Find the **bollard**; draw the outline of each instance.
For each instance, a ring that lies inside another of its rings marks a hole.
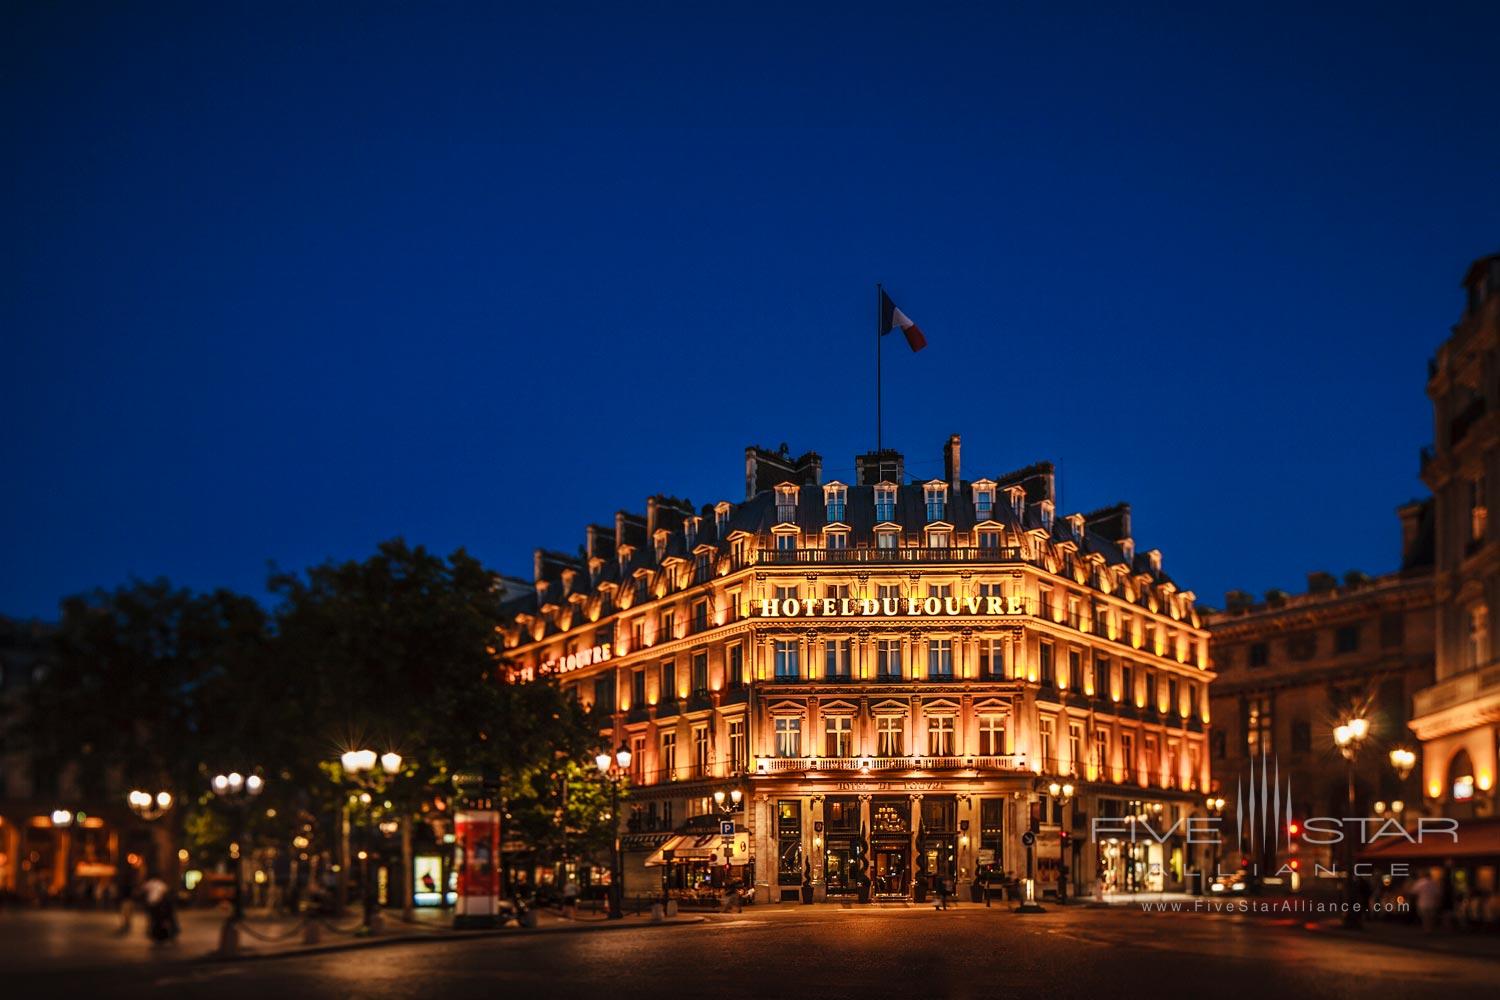
[[[678,901],[674,899],[669,899],[666,904],[665,915],[668,918],[675,918],[678,914]]]
[[[304,945],[317,945],[321,943],[321,929],[317,921],[312,919],[304,920],[303,929],[303,936],[302,940]]]
[[[650,915],[650,923],[659,923],[663,922],[664,914],[662,903],[654,903],[651,908]]]
[[[239,934],[237,922],[231,919],[226,920],[221,930],[217,955],[221,957],[233,957],[239,953]]]

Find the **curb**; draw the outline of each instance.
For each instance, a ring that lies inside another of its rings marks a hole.
[[[186,961],[190,963],[212,964],[270,960],[308,956],[419,942],[451,942],[484,938],[509,937],[533,937],[541,935],[598,932],[636,928],[679,926],[707,923],[706,916],[690,916],[671,919],[656,923],[629,924],[615,921],[601,922],[599,926],[584,925],[529,929],[509,928],[463,931],[433,931],[399,934],[264,952],[246,951],[230,957],[221,957],[214,951]]]

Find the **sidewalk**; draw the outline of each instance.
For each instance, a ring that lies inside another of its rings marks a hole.
[[[170,944],[156,945],[147,940],[143,915],[137,912],[128,935],[116,934],[120,918],[113,912],[52,909],[16,909],[0,911],[0,969],[62,965],[150,964],[229,960],[216,955],[226,912],[221,909],[195,909],[179,911],[180,935]],[[546,911],[539,912],[537,928],[524,929],[511,925],[491,930],[453,931],[450,917],[438,911],[418,910],[412,922],[401,921],[399,913],[385,915],[378,934],[358,934],[359,914],[355,910],[338,919],[320,918],[315,942],[306,937],[307,920],[250,914],[240,928],[238,961],[377,947],[399,943],[451,941],[479,937],[518,937],[554,933],[587,933],[634,927],[687,925],[705,922],[702,915],[682,915],[653,926],[649,916],[630,916],[614,921],[588,914],[571,921]]]

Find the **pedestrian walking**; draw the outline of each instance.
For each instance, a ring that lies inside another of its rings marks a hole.
[[[176,937],[178,928],[172,891],[169,885],[153,872],[141,887],[141,894],[147,916],[147,935],[156,944],[162,944]]]
[[[1443,886],[1428,873],[1417,880],[1412,887],[1412,894],[1416,900],[1418,914],[1425,933],[1432,933],[1436,927],[1443,896]]]
[[[935,910],[947,910],[949,890],[949,883],[946,877],[940,875],[936,881],[936,894],[938,898],[938,902],[935,906]]]
[[[580,888],[576,881],[570,876],[563,887],[563,914],[566,919],[575,919]]]

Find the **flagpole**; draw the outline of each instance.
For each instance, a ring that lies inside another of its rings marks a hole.
[[[877,334],[876,341],[877,375],[877,456],[883,449],[882,390],[881,353],[881,310],[883,295],[882,283],[877,282],[877,291],[876,326]]]

